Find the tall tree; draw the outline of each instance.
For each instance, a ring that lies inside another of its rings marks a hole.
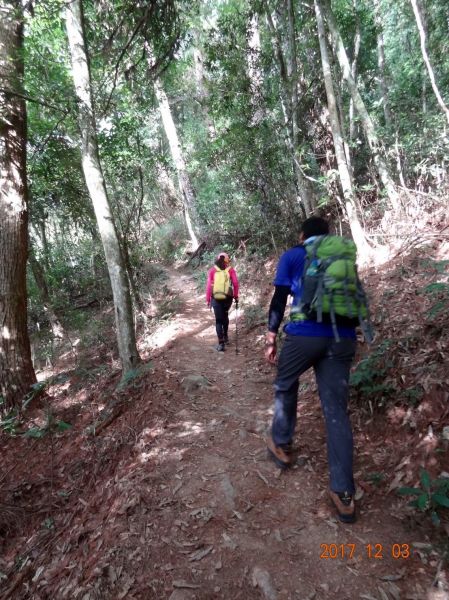
[[[329,3],[325,3],[325,14],[327,23],[336,48],[337,57],[341,68],[343,77],[347,83],[352,98],[372,154],[379,176],[386,191],[389,199],[394,209],[399,211],[399,197],[393,180],[390,174],[385,160],[382,154],[382,145],[371,117],[351,73],[351,68],[347,54],[339,30]]]
[[[354,37],[351,67],[351,73],[354,80],[357,84],[358,60],[361,43],[361,35],[360,18],[357,11],[356,0],[353,0],[353,8],[355,13],[356,29]],[[352,97],[350,98],[349,113],[349,135],[350,141],[353,141],[356,129],[354,115],[354,103]]]
[[[383,27],[380,0],[375,0],[375,20],[376,26],[377,48],[378,65],[379,71],[381,96],[384,115],[385,124],[387,128],[390,128],[392,121],[388,93],[388,87],[386,73],[386,66]],[[355,82],[357,78],[353,77]]]
[[[246,61],[247,59],[247,71],[250,87],[250,96],[252,108],[251,126],[258,125],[264,116],[265,110],[262,87],[263,87],[264,76],[261,65],[261,45],[259,29],[259,15],[255,12],[251,17],[248,24]]]
[[[314,0],[322,65],[323,75],[326,92],[329,115],[336,158],[346,211],[353,238],[357,246],[361,256],[365,256],[369,250],[364,233],[357,214],[355,194],[353,187],[349,169],[346,160],[344,144],[338,112],[330,63],[322,10],[319,0]]]
[[[156,74],[153,80],[155,93],[165,133],[169,143],[172,159],[176,169],[181,197],[185,222],[194,249],[198,248],[199,243],[195,229],[195,195],[182,150],[178,134],[168,99],[160,79]],[[148,63],[150,70],[154,67],[154,61],[153,52],[150,45],[146,40],[145,45]]]
[[[93,107],[88,53],[86,43],[83,9],[81,0],[70,0],[66,6],[66,25],[72,65],[72,73],[78,104],[78,118],[82,144],[81,150],[83,171],[94,209],[105,254],[113,293],[119,354],[124,374],[136,366],[140,360],[136,345],[131,299],[127,275],[114,220],[107,192],[99,157],[96,128],[96,121]]]
[[[1,225],[0,246],[0,399],[4,401],[2,408],[7,410],[18,406],[36,380],[31,358],[30,344],[27,329],[27,305],[26,268],[28,249],[28,220],[26,162],[27,121],[25,102],[23,96],[23,77],[24,73],[23,54],[23,15],[21,1],[3,1],[0,7],[0,189],[0,221]]]
[[[449,109],[445,103],[438,88],[432,66],[428,55],[426,41],[426,34],[420,9],[417,0],[410,0],[412,5],[420,37],[421,51],[423,60],[426,66],[434,93],[438,103],[445,116],[449,124]]]
[[[299,113],[297,88],[298,84],[298,75],[296,51],[296,31],[293,4],[289,1],[288,10],[288,56],[286,57],[282,45],[282,37],[275,16],[271,11],[267,3],[265,4],[267,24],[272,36],[281,80],[281,102],[286,132],[286,142],[292,158],[296,187],[305,215],[309,216],[315,210],[317,203],[317,196],[314,187],[304,174],[301,163],[301,158],[299,150],[300,141],[300,130],[298,120]],[[308,144],[303,140],[303,146]]]

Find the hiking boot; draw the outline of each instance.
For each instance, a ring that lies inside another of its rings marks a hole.
[[[269,456],[275,463],[278,467],[282,469],[286,469],[294,465],[296,460],[296,456],[294,452],[292,444],[287,444],[276,446],[274,442],[270,436],[267,440],[267,448]]]
[[[225,350],[225,344],[224,342],[220,342],[216,347],[216,350],[219,352],[224,352]]]
[[[330,497],[337,511],[338,516],[339,520],[345,523],[351,523],[355,522],[356,518],[356,512],[354,499],[352,495],[347,492],[337,493],[330,490]]]
[[[224,343],[225,345],[229,345],[230,341],[229,343],[229,339],[227,335],[224,338]]]

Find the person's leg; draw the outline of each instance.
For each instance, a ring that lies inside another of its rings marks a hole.
[[[296,424],[297,396],[300,375],[313,365],[314,361],[320,356],[325,348],[325,338],[304,337],[287,335],[280,354],[278,364],[278,372],[274,384],[275,393],[274,404],[274,413],[271,433],[274,446],[284,446],[292,442]]]
[[[232,301],[233,301],[232,297],[223,301],[223,314],[224,312],[223,318],[223,338],[225,343],[228,343],[228,339],[229,317],[229,310],[232,305]]]
[[[322,408],[326,422],[328,458],[331,490],[337,494],[346,492],[350,495],[354,494],[355,490],[353,475],[353,442],[352,429],[347,409],[349,390],[348,385],[351,365],[354,357],[356,344],[355,340],[345,339],[337,342],[333,339],[329,339],[326,354],[314,366]]]
[[[218,339],[218,345],[224,344],[224,331],[225,313],[223,305],[221,301],[213,299],[212,302],[212,306],[214,311],[216,322],[216,332]]]

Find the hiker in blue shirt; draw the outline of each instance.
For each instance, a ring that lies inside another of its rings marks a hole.
[[[356,347],[356,334],[355,329],[358,319],[336,316],[333,325],[329,314],[323,313],[321,323],[316,319],[304,317],[300,320],[290,320],[284,328],[286,335],[278,361],[275,383],[274,412],[271,434],[267,440],[267,447],[270,456],[280,468],[288,468],[296,462],[296,454],[292,445],[296,422],[299,377],[310,368],[314,369],[327,431],[327,446],[330,477],[330,496],[340,520],[349,523],[356,519],[354,497],[355,489],[353,475],[353,441],[352,430],[347,410],[349,374]],[[274,282],[275,290],[270,304],[265,345],[265,359],[275,365],[277,351],[276,337],[285,312],[288,296],[294,293],[294,298],[298,296],[295,286],[300,286],[307,254],[305,246],[314,241],[315,237],[329,234],[329,225],[323,218],[311,217],[302,223],[300,240],[301,244],[288,250],[280,257]]]

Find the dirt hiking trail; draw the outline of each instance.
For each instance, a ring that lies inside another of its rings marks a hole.
[[[152,371],[129,385],[134,397],[123,413],[94,437],[85,435],[90,410],[72,378],[66,388],[73,398],[77,392],[79,402],[64,415],[78,421],[71,435],[79,435],[77,455],[65,447],[63,435],[51,441],[56,455],[51,471],[53,504],[51,515],[43,514],[22,534],[23,555],[28,557],[23,569],[14,573],[11,566],[17,546],[4,541],[2,567],[8,576],[1,598],[64,599],[142,599],[199,600],[207,599],[326,600],[424,600],[438,567],[423,532],[407,527],[402,503],[394,493],[367,482],[367,475],[379,471],[379,464],[390,464],[389,479],[394,479],[398,461],[393,439],[371,445],[369,426],[353,420],[356,452],[355,473],[359,487],[358,522],[350,526],[338,523],[327,496],[328,477],[323,421],[314,381],[309,375],[301,381],[296,440],[301,452],[296,467],[284,473],[268,460],[264,441],[271,422],[273,369],[263,361],[263,328],[239,334],[239,354],[235,350],[235,311],[231,309],[230,344],[225,353],[217,352],[213,317],[189,272],[170,271],[166,285],[179,296],[179,313],[151,338]],[[33,475],[33,463],[46,453],[35,445],[32,451],[22,449],[29,466],[29,487],[15,490],[22,502],[45,487],[44,478]],[[36,526],[46,517],[52,519],[51,527]]]

